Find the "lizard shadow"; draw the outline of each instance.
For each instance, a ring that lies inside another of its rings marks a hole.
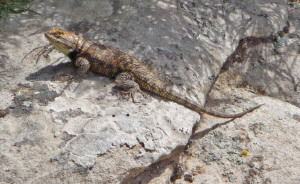
[[[47,81],[64,83],[65,87],[63,89],[62,93],[68,88],[71,83],[75,82],[77,83],[77,87],[76,87],[78,95],[79,94],[86,92],[86,88],[82,88],[82,89],[79,87],[83,80],[87,79],[90,81],[94,81],[98,83],[102,86],[106,86],[110,83],[113,83],[113,80],[105,80],[104,81],[103,76],[89,72],[82,76],[78,75],[77,70],[76,72],[77,67],[71,62],[66,62],[68,63],[60,63],[56,65],[48,65],[29,75],[25,78],[28,81]],[[113,92],[116,92],[121,90],[116,87],[113,87]],[[89,88],[92,87],[91,85]]]
[[[200,139],[207,135],[208,134],[212,131],[219,127],[227,124],[233,121],[236,118],[231,118],[233,119],[230,119],[222,123],[219,123],[215,124],[212,126],[199,132],[195,133],[194,132],[190,138],[191,140],[195,140]]]
[[[75,65],[74,67],[72,63],[59,63],[61,64],[53,65],[49,65],[27,76],[25,79],[29,81],[44,81],[55,80],[58,76],[65,75],[74,75],[75,73]]]
[[[87,78],[90,80],[97,80],[97,78],[92,75],[97,75],[91,72],[87,72],[84,76],[79,76],[76,71],[77,67],[72,63],[70,62],[66,62],[68,63],[60,63],[56,65],[48,65],[29,75],[25,78],[28,81],[57,81],[64,82],[72,79],[73,81],[78,82],[82,82],[84,78],[85,79]],[[69,80],[67,76],[71,77]]]

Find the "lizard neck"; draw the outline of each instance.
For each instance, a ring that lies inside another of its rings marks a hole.
[[[75,61],[77,59],[78,55],[82,54],[83,53],[87,50],[89,41],[86,40],[81,37],[77,40],[77,41],[75,49],[72,51],[67,55],[70,59],[71,61]]]
[[[67,55],[69,57],[72,62],[74,62],[77,58],[77,56],[81,51],[77,49],[76,49],[72,51]]]

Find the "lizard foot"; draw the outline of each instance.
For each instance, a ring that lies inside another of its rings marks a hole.
[[[60,75],[54,78],[53,81],[66,82],[71,82],[69,81],[73,82],[75,79],[75,77],[73,75],[69,74],[64,74]]]
[[[140,90],[139,86],[135,86],[137,87],[131,88],[129,90],[121,92],[125,95],[128,95],[128,100],[132,99],[133,103],[137,103],[139,102],[135,100],[135,93],[140,93],[144,98],[148,99],[148,96],[141,90]]]
[[[140,93],[143,97],[147,99],[148,97],[140,88],[138,84],[134,81],[134,79],[132,75],[126,72],[123,72],[116,77],[116,81],[115,81],[117,86],[125,90],[123,93],[128,95],[129,99],[131,98],[135,104],[138,101],[135,101],[135,93]]]

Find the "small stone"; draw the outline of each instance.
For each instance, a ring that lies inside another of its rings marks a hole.
[[[192,175],[190,174],[185,174],[184,177],[184,181],[186,181],[190,183],[194,182],[192,181],[194,180]]]

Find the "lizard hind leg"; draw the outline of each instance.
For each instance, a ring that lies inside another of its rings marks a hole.
[[[125,72],[118,74],[115,81],[116,85],[124,90],[125,90],[124,94],[128,94],[129,99],[131,98],[135,104],[136,101],[134,96],[136,92],[140,93],[144,98],[147,98],[147,95],[143,92],[141,90],[138,84],[134,81],[134,77],[130,74],[128,72]]]

